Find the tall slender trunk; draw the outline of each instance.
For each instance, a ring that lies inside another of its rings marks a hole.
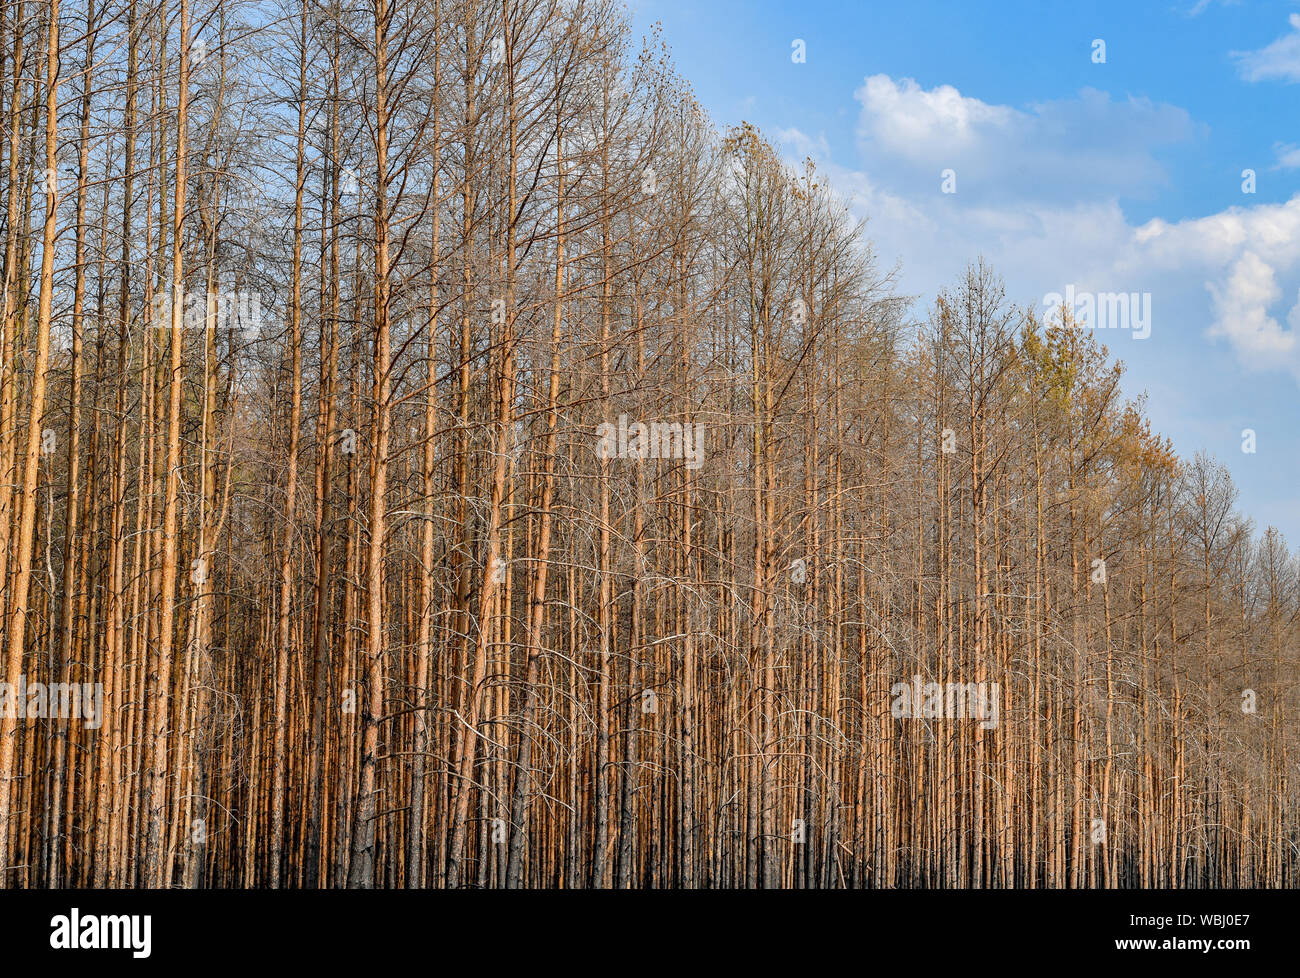
[[[391,364],[389,313],[388,143],[389,97],[387,46],[392,8],[383,0],[376,0],[374,7],[375,31],[375,127],[376,173],[374,234],[375,256],[373,382],[372,403],[373,444],[370,467],[371,491],[367,570],[366,692],[362,715],[362,747],[349,879],[351,887],[373,887],[375,883],[376,794],[380,723],[384,713],[383,658],[385,650],[383,608],[385,529],[390,416]]]
[[[181,403],[183,364],[184,226],[186,211],[189,61],[189,0],[180,0],[180,35],[174,199],[172,219],[172,248],[170,346],[163,525],[157,668],[154,687],[155,703],[150,732],[152,764],[149,774],[147,835],[145,846],[145,877],[151,887],[167,887],[164,814],[166,809],[169,760],[168,749],[179,544],[178,533]]]
[[[59,0],[50,0],[46,54],[45,142],[45,200],[35,353],[22,478],[18,500],[21,507],[12,587],[4,676],[11,677],[21,675],[26,635],[42,431],[46,395],[53,288],[53,279],[58,209],[56,187],[58,126],[57,121],[60,61],[59,40]],[[0,715],[0,888],[8,885],[9,844],[18,826],[19,814],[11,809],[16,778],[15,754],[18,724],[12,710]]]

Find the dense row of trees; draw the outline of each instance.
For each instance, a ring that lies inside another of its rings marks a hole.
[[[611,0],[292,0],[244,5],[186,0],[7,0],[2,24],[4,313],[0,321],[0,568],[4,682],[102,684],[103,725],[0,710],[0,886],[1284,886],[1296,881],[1297,561],[1273,530],[1256,539],[1223,469],[1204,457],[1183,464],[1119,390],[1120,373],[1087,332],[1037,321],[1008,302],[993,271],[974,264],[917,324],[855,223],[809,167],[792,171],[750,126],[717,134],[653,38],[637,46]],[[897,716],[895,685],[996,684],[997,719]]]

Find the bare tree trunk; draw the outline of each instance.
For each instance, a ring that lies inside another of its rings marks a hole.
[[[50,0],[46,54],[45,143],[45,201],[35,354],[22,479],[18,501],[21,506],[5,663],[5,677],[21,675],[25,642],[37,501],[37,488],[48,368],[57,216],[57,194],[56,189],[58,125],[57,121],[60,57],[59,42],[59,0]],[[18,725],[12,711],[5,711],[7,715],[0,715],[0,887],[8,886],[8,858],[10,842],[18,826],[17,813],[11,810],[16,769],[15,754]]]

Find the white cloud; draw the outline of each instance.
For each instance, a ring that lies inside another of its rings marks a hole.
[[[1278,154],[1278,159],[1274,169],[1300,169],[1300,146],[1288,144],[1278,144],[1275,148]]]
[[[1198,16],[1206,10],[1215,0],[1197,0],[1196,4],[1188,11],[1188,16],[1194,17]],[[1226,6],[1238,5],[1241,0],[1221,0],[1222,4]]]
[[[896,81],[885,74],[868,77],[854,95],[860,105],[858,144],[874,175],[915,195],[938,189],[942,170],[955,170],[959,194],[987,203],[1035,200],[1063,205],[1076,202],[1146,194],[1165,181],[1165,172],[1153,153],[1158,147],[1191,139],[1201,131],[1183,109],[1136,97],[1114,102],[1108,94],[1086,87],[1076,98],[1038,103],[1023,109],[985,103],[944,84],[927,91],[910,78]]]
[[[1217,214],[1176,223],[1152,222],[1134,232],[1134,255],[1155,274],[1184,273],[1190,287],[1196,278],[1201,278],[1212,299],[1213,319],[1207,331],[1210,337],[1226,339],[1244,365],[1253,369],[1287,369],[1300,379],[1300,300],[1288,312],[1289,330],[1272,314],[1284,297],[1278,278],[1300,276],[1300,194],[1285,203],[1232,208]]]
[[[974,98],[964,97],[952,86],[944,84],[926,92],[910,77],[895,83],[888,75],[879,74],[867,78],[855,96],[862,105],[861,131],[865,138],[870,138],[889,151],[911,159],[931,157],[939,153],[976,147],[990,139],[1024,129],[1026,120],[1023,115],[1008,107],[991,105]]]
[[[815,160],[824,160],[829,158],[830,150],[828,142],[824,134],[820,134],[816,139],[808,136],[795,127],[785,129],[778,129],[773,132],[774,142],[786,149],[788,153],[800,158],[811,158]]]
[[[1152,145],[1196,130],[1183,110],[1139,100],[1115,102],[1100,93],[1084,91],[1078,99],[1020,109],[983,103],[947,85],[926,91],[914,82],[876,75],[855,93],[862,107],[858,137],[864,168],[848,168],[831,159],[826,139],[788,128],[777,139],[792,157],[810,156],[857,213],[869,218],[868,234],[885,263],[900,259],[902,291],[927,298],[951,282],[969,260],[982,254],[1007,276],[1010,298],[1032,304],[1072,283],[1080,291],[1153,292],[1155,312],[1152,343],[1199,346],[1201,336],[1227,345],[1248,370],[1285,370],[1300,380],[1300,301],[1287,310],[1282,283],[1300,281],[1300,194],[1284,204],[1260,204],[1176,222],[1129,223],[1119,202],[1133,187],[1162,180],[1165,174],[1151,154]],[[938,155],[956,159],[958,194],[940,194]],[[1096,138],[1082,163],[1070,157],[1081,138],[1075,127]]]
[[[1296,334],[1285,330],[1268,312],[1269,307],[1278,301],[1282,295],[1274,268],[1248,250],[1234,265],[1225,283],[1212,282],[1209,286],[1216,312],[1216,318],[1210,332],[1213,336],[1225,336],[1243,358],[1290,358],[1296,350]]]
[[[1238,61],[1239,70],[1243,78],[1252,82],[1275,80],[1290,82],[1300,81],[1300,13],[1291,13],[1288,19],[1293,30],[1258,51],[1232,52],[1232,56]]]

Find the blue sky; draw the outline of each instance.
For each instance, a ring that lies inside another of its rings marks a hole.
[[[1300,539],[1300,0],[1172,0],[1064,3],[1041,0],[861,2],[741,0],[628,0],[640,32],[658,21],[682,73],[719,126],[755,122],[792,161],[809,156],[862,217],[883,267],[899,261],[901,289],[918,297],[916,315],[980,253],[1006,277],[1010,299],[1045,313],[1045,298],[1073,284],[1079,293],[1151,293],[1150,336],[1138,341],[1134,331],[1102,330],[1099,337],[1127,367],[1126,394],[1147,394],[1147,413],[1185,458],[1205,449],[1227,465],[1240,492],[1239,507],[1263,527],[1278,526],[1294,550]],[[1242,431],[1256,431],[1256,453],[1242,452]],[[956,193],[943,194],[941,172],[954,170]],[[1255,171],[1255,194],[1242,193],[1245,169]],[[806,45],[806,63],[791,61],[796,38]],[[1094,63],[1095,40],[1105,41],[1105,63]]]

